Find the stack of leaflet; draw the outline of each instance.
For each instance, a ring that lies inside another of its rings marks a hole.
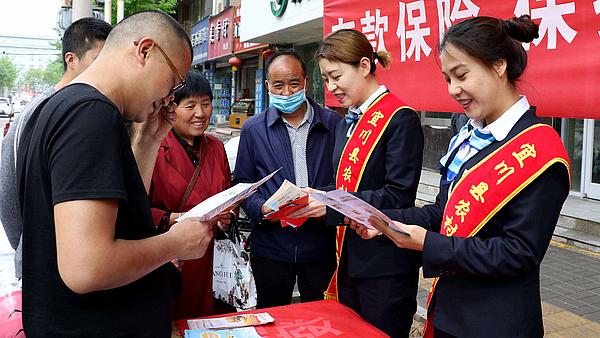
[[[263,313],[253,314],[243,314],[224,317],[189,320],[187,322],[190,329],[185,331],[185,338],[203,338],[207,337],[214,338],[262,338],[253,326],[262,325],[274,322],[274,318],[264,311]]]

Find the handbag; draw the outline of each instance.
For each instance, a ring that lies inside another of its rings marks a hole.
[[[239,228],[235,220],[232,220],[230,231],[226,234],[224,239],[216,239],[214,243],[213,268],[213,297],[239,309],[246,310],[256,306],[257,298],[256,287],[250,263],[250,258],[249,251],[246,246],[247,241],[244,235],[240,233]]]

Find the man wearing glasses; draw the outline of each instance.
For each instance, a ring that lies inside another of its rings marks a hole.
[[[150,210],[147,192],[159,145],[170,129],[174,118],[171,104],[173,93],[185,85],[184,76],[190,67],[192,51],[189,39],[179,24],[167,14],[155,10],[135,14],[122,21],[111,32],[102,51],[94,63],[68,86],[59,91],[35,111],[23,132],[18,152],[17,174],[19,198],[24,222],[23,241],[23,322],[26,335],[61,337],[79,336],[130,337],[170,337],[171,299],[167,272],[171,259],[194,259],[203,256],[212,237],[212,225],[194,220],[186,220],[172,226],[168,232],[157,236]],[[124,123],[124,119],[139,123],[131,143]]]

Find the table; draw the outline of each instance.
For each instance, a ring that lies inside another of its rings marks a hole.
[[[387,335],[362,319],[359,315],[349,308],[333,300],[317,301],[290,305],[235,313],[236,314],[268,312],[276,321],[272,323],[255,327],[259,335],[266,338],[282,338],[345,337],[368,338],[387,337]],[[188,328],[186,319],[175,322],[182,333]],[[228,315],[219,315],[214,317],[222,317]]]

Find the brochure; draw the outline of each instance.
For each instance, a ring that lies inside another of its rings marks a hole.
[[[202,319],[193,319],[187,321],[189,328],[193,330],[222,329],[227,329],[245,327],[261,325],[274,322],[274,318],[264,311],[263,313],[234,315],[225,317],[221,317]]]
[[[374,216],[386,222],[393,229],[403,234],[408,235],[405,231],[396,226],[391,219],[379,210],[357,197],[349,193],[342,190],[336,190],[325,193],[326,194],[320,193],[312,194],[311,197],[323,203],[358,223],[365,225],[367,228],[377,230],[368,222],[369,217]]]
[[[185,338],[259,338],[263,337],[259,335],[254,327],[245,327],[241,328],[218,330],[185,330]]]
[[[282,168],[280,168],[255,183],[240,183],[209,198],[200,203],[179,217],[176,221],[178,222],[188,218],[198,218],[202,221],[207,221],[215,217],[224,211],[236,205],[254,193],[258,188],[261,185],[271,178],[276,173]]]
[[[285,179],[281,186],[264,204],[273,211],[265,215],[264,219],[276,220],[280,220],[282,227],[290,226],[295,227],[301,226],[308,218],[288,218],[287,215],[309,204],[308,194],[292,183]]]

